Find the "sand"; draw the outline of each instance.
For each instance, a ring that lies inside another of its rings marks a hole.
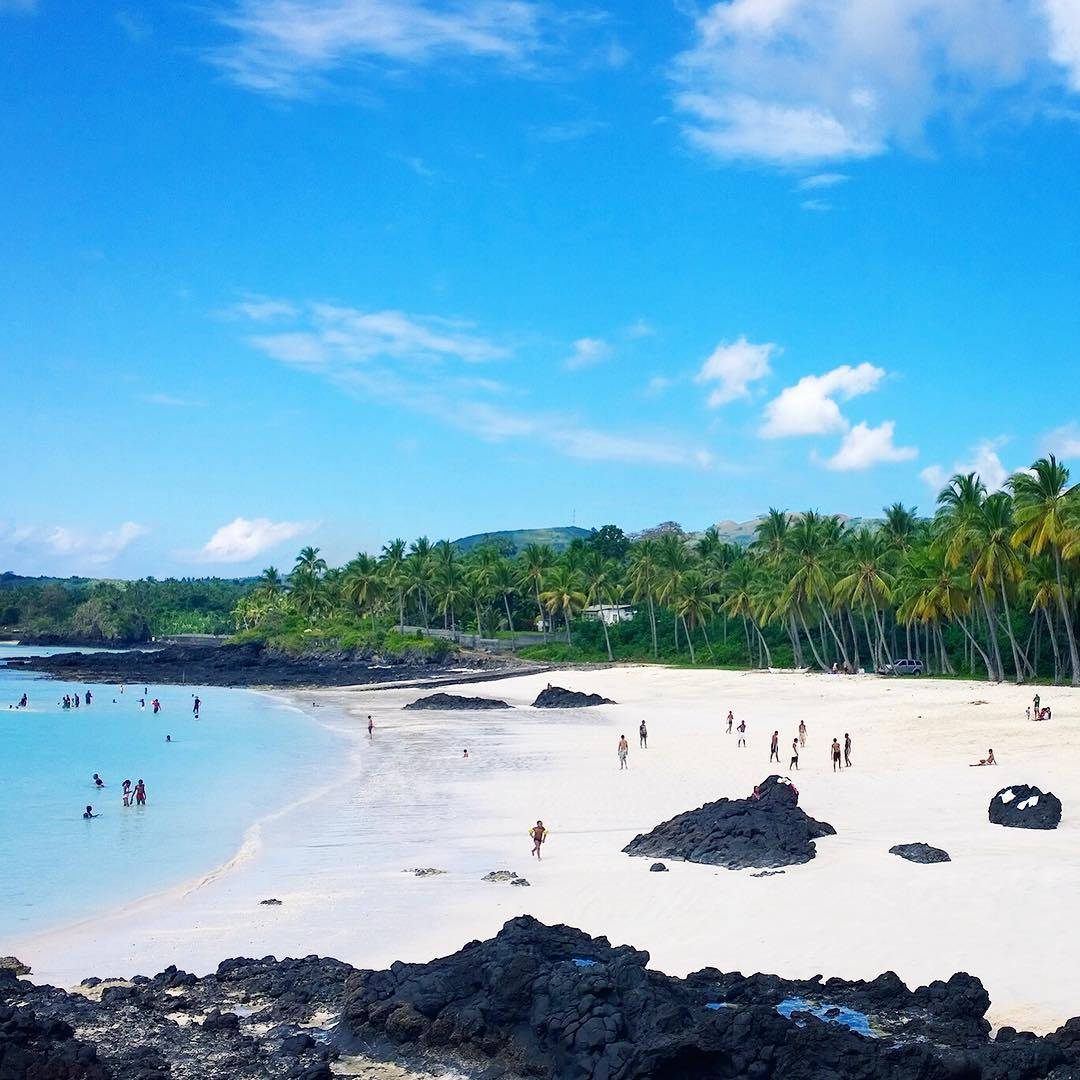
[[[525,912],[650,950],[653,966],[676,976],[699,968],[869,978],[891,968],[912,986],[964,970],[980,976],[992,996],[991,1022],[1043,1032],[1080,1013],[1080,970],[1071,951],[1080,939],[1070,906],[1080,881],[1080,691],[1040,687],[1054,721],[1037,724],[1023,718],[1034,689],[961,682],[769,673],[694,672],[632,667],[560,673],[555,682],[612,697],[620,704],[564,713],[527,708],[551,674],[489,683],[485,691],[524,708],[504,713],[401,713],[422,690],[308,692],[302,697],[312,714],[349,732],[354,750],[347,760],[328,762],[325,789],[291,794],[297,802],[253,827],[237,858],[196,882],[81,924],[0,946],[34,966],[35,978],[69,986],[84,977],[152,974],[170,963],[203,974],[227,956],[328,954],[367,968],[430,959],[492,934],[509,918]],[[783,767],[800,718],[810,731],[796,780],[807,812],[834,825],[838,835],[817,842],[818,858],[770,878],[673,861],[666,875],[619,851],[632,837],[676,813],[723,795],[743,796],[769,772],[769,738],[779,728]],[[1063,824],[1053,833],[1005,829],[987,823],[987,804],[997,788],[1022,781],[1052,791],[1064,801]],[[893,844],[923,840],[951,852],[949,864],[917,866],[887,853]],[[853,768],[832,773],[828,745],[847,731],[853,736]],[[540,865],[530,858],[527,827],[540,816],[552,831]],[[513,869],[530,880],[530,888],[481,882],[484,873]],[[728,707],[748,723],[748,748],[723,732]],[[615,744],[623,732],[631,742],[630,769],[619,772]],[[968,768],[992,746],[1000,764],[995,768]],[[649,725],[649,750],[637,749],[640,719]],[[402,872],[416,866],[447,871],[427,878]],[[376,724],[373,740],[365,732],[369,712]]]

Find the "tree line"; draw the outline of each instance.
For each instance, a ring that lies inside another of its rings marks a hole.
[[[541,626],[542,644],[529,646],[528,655],[552,657],[645,658],[758,666],[881,667],[901,658],[916,658],[934,674],[985,674],[991,681],[1050,679],[1080,684],[1076,623],[1080,581],[1080,487],[1070,484],[1069,469],[1051,454],[1010,477],[1003,490],[990,492],[977,473],[956,474],[942,490],[930,518],[898,502],[884,508],[881,522],[850,528],[837,516],[769,509],[747,549],[723,541],[715,528],[692,540],[673,524],[633,542],[613,524],[574,542],[562,554],[537,543],[512,553],[488,545],[463,555],[450,541],[393,539],[377,555],[359,554],[342,567],[330,568],[317,547],[304,548],[287,576],[271,566],[233,609],[237,628],[253,633],[335,621],[381,630],[439,626],[516,639],[523,629]],[[627,623],[580,619],[587,606],[598,611],[630,605],[635,613]],[[549,627],[560,626],[561,643],[549,641]]]

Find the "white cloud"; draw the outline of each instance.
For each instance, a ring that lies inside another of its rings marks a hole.
[[[875,390],[886,372],[882,369],[865,362],[856,366],[842,365],[822,375],[803,376],[795,385],[786,388],[766,405],[759,434],[767,438],[822,434],[848,430],[849,424],[841,412],[835,398],[844,401]]]
[[[673,379],[663,376],[652,376],[646,385],[645,392],[647,396],[658,396],[664,393],[672,384]]]
[[[585,337],[577,340],[573,343],[573,351],[563,364],[569,370],[576,370],[597,365],[609,359],[612,354],[611,346],[605,341],[601,339]]]
[[[1040,441],[1041,451],[1045,454],[1054,453],[1059,459],[1070,458],[1080,456],[1080,425],[1073,421],[1045,433]]]
[[[804,200],[800,205],[802,209],[810,211],[821,212],[826,212],[832,210],[832,204],[825,200],[819,199]]]
[[[630,323],[625,330],[626,336],[632,339],[639,339],[653,336],[657,333],[655,327],[645,319],[639,318]]]
[[[287,97],[302,96],[321,85],[332,75],[381,63],[392,66],[429,64],[440,58],[476,58],[526,68],[545,45],[544,9],[529,0],[461,0],[449,6],[422,0],[236,0],[218,14],[218,22],[234,34],[232,42],[211,52],[209,57],[236,83],[251,90]]]
[[[895,425],[893,421],[885,421],[875,428],[870,427],[864,422],[858,423],[846,433],[838,451],[825,462],[827,468],[838,471],[864,470],[881,463],[906,461],[915,458],[918,452],[915,447],[896,447],[893,442]]]
[[[940,464],[933,464],[920,471],[920,477],[935,494],[945,486],[953,475],[975,472],[981,479],[989,492],[1002,489],[1011,473],[1003,464],[997,452],[1008,440],[1004,435],[995,438],[981,440],[971,448],[969,457],[954,463],[948,473]]]
[[[850,179],[849,175],[833,172],[825,172],[812,175],[802,178],[797,185],[800,190],[815,190],[833,187],[845,183]]]
[[[1075,0],[725,0],[708,5],[695,19],[696,41],[675,60],[673,75],[678,87],[676,102],[686,118],[684,130],[690,142],[717,156],[785,164],[856,159],[879,154],[892,147],[921,149],[930,123],[944,119],[957,125],[995,113],[1003,114],[1003,93],[1029,102],[1059,91],[1066,75],[1073,89],[1080,89],[1080,15]]]
[[[261,322],[268,322],[277,319],[295,317],[298,313],[296,307],[288,301],[256,294],[251,294],[226,309],[224,314],[229,317],[246,319]]]
[[[314,524],[309,522],[272,521],[265,517],[253,519],[238,517],[231,522],[217,529],[199,552],[200,561],[211,563],[240,563],[248,561],[283,542],[292,539],[314,528]]]
[[[60,559],[67,565],[86,567],[99,567],[110,562],[135,541],[149,532],[146,526],[128,520],[112,529],[99,532],[59,525],[45,526],[17,526],[0,524],[0,556],[34,560],[39,570],[49,569],[43,561],[52,558]]]
[[[694,381],[700,383],[720,383],[712,391],[707,400],[708,407],[717,407],[739,399],[750,397],[750,384],[766,377],[771,373],[770,359],[781,352],[780,347],[773,343],[752,344],[744,336],[740,336],[735,342],[721,342],[704,362]]]

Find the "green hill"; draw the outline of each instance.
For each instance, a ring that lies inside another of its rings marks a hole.
[[[573,526],[556,527],[531,529],[505,530],[470,535],[454,541],[454,545],[462,552],[468,552],[478,547],[491,545],[508,555],[514,555],[531,543],[546,544],[558,552],[565,550],[574,539],[590,536],[590,530]]]

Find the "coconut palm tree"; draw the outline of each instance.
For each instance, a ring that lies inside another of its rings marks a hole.
[[[512,651],[516,651],[516,637],[511,610],[510,598],[517,593],[517,578],[514,567],[507,559],[500,557],[490,573],[490,585],[496,595],[502,598],[506,613],[508,629],[511,635]]]
[[[547,643],[547,626],[546,611],[542,598],[542,592],[546,576],[555,564],[554,551],[547,545],[532,543],[526,546],[521,556],[519,580],[524,590],[534,593],[540,619],[544,642]]]
[[[711,592],[705,575],[697,569],[692,569],[683,574],[674,603],[673,608],[677,616],[682,619],[692,663],[696,662],[693,646],[693,630],[700,625],[706,647],[712,656],[712,651],[705,625],[719,598]]]
[[[300,551],[295,561],[294,570],[300,570],[321,578],[327,571],[327,562],[320,554],[320,548],[307,546]]]
[[[404,579],[403,566],[406,555],[406,542],[400,538],[395,538],[383,546],[380,558],[380,563],[387,588],[397,596],[399,616],[399,632],[404,633],[406,584]]]
[[[1062,567],[1062,549],[1067,546],[1071,549],[1075,539],[1073,532],[1076,511],[1077,487],[1069,485],[1069,470],[1052,455],[1036,460],[1030,471],[1013,474],[1008,483],[1014,499],[1014,514],[1016,525],[1012,539],[1013,546],[1018,547],[1026,544],[1035,558],[1046,551],[1053,557],[1059,607],[1065,628],[1070,660],[1072,686],[1080,685],[1080,658],[1065,589]]]
[[[901,502],[897,502],[883,508],[884,520],[880,528],[887,545],[904,553],[914,544],[918,530],[917,507],[906,508]]]
[[[643,599],[647,601],[652,642],[652,653],[655,658],[658,654],[658,647],[655,602],[658,580],[657,544],[654,540],[644,539],[632,544],[629,553],[629,581],[631,602],[638,603]]]
[[[885,640],[884,623],[880,611],[893,603],[895,579],[888,566],[889,539],[884,530],[874,531],[864,526],[849,539],[844,560],[844,576],[837,581],[834,587],[834,595],[849,607],[861,609],[868,643],[873,654],[883,650],[888,662],[893,662]],[[866,626],[866,610],[872,611],[877,638],[877,649]]]
[[[607,621],[605,617],[605,604],[619,588],[617,564],[605,558],[600,551],[590,550],[583,559],[582,572],[586,588],[586,605],[598,605],[600,612],[600,620],[603,630],[608,660],[612,662],[613,658]]]
[[[558,565],[550,570],[545,581],[546,586],[540,597],[542,603],[548,612],[552,614],[561,613],[565,621],[568,645],[572,644],[571,635],[571,618],[587,604],[586,596],[582,589],[580,576],[576,570],[564,565]]]
[[[373,633],[375,629],[375,614],[377,605],[382,598],[384,583],[376,560],[361,552],[346,566],[342,587],[342,593],[345,599],[353,605],[359,614],[369,613]]]
[[[284,590],[285,584],[278,569],[271,565],[263,570],[258,580],[258,591],[267,596],[272,596]]]
[[[823,518],[814,511],[806,511],[788,529],[785,544],[793,562],[793,570],[788,587],[789,598],[811,607],[816,604],[845,662],[851,665],[844,642],[838,634],[825,603],[832,598],[832,551],[827,540],[837,532],[832,521]],[[810,639],[810,632],[800,609],[805,632]],[[824,667],[824,663],[815,651],[815,656]]]

